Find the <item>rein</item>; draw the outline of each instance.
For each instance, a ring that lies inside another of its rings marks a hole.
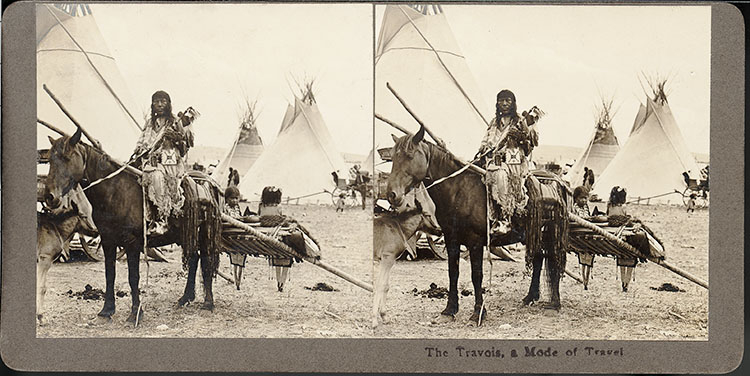
[[[482,158],[486,154],[490,151],[486,151],[473,160],[465,164],[460,168],[452,173],[448,175],[434,181],[425,188],[428,189],[449,179],[459,175],[470,168],[473,164],[475,162]],[[427,144],[429,149],[427,164],[428,164],[428,172],[426,178],[432,179],[431,175],[429,172],[429,167],[431,163],[432,155],[434,148],[429,144]]]

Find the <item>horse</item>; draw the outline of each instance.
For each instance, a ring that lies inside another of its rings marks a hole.
[[[390,272],[400,254],[405,251],[405,242],[420,231],[435,235],[441,235],[440,228],[434,217],[434,203],[427,197],[426,192],[422,189],[420,194],[425,196],[418,198],[414,198],[414,204],[401,212],[389,212],[377,217],[373,221],[373,283],[374,289],[372,315],[372,328],[375,329],[385,317],[386,311],[386,299],[389,288],[389,282]]]
[[[487,242],[487,193],[481,175],[465,171],[430,188],[429,193],[436,206],[435,216],[444,234],[448,256],[449,292],[447,304],[438,321],[449,321],[454,319],[458,309],[458,286],[460,245],[466,246],[470,255],[472,284],[474,288],[475,304],[470,320],[479,323],[486,311],[483,307],[482,280],[483,276],[482,265],[483,247]],[[539,283],[543,259],[548,258],[547,282],[552,292],[551,300],[544,308],[560,309],[559,280],[564,270],[567,245],[567,212],[571,196],[563,184],[553,179],[543,179],[550,184],[541,183],[537,176],[552,178],[536,172],[528,177],[524,183],[529,195],[525,216],[515,215],[512,219],[512,230],[506,234],[493,237],[491,245],[505,245],[522,241],[526,246],[526,267],[532,271],[532,280],[528,293],[521,301],[527,306],[540,299]],[[392,170],[387,181],[387,200],[396,208],[402,204],[404,194],[420,182],[426,183],[448,176],[463,167],[449,152],[431,143],[423,142],[425,130],[422,126],[417,133],[400,137],[392,136],[395,142],[392,159]]]
[[[144,211],[142,187],[137,176],[126,171],[111,176],[120,166],[105,153],[91,146],[81,142],[81,128],[71,136],[64,136],[56,140],[50,137],[49,172],[45,183],[44,200],[48,207],[55,208],[60,205],[60,198],[79,182],[85,186],[99,179],[107,178],[96,185],[88,186],[85,193],[93,208],[92,217],[101,237],[101,244],[104,252],[106,284],[104,305],[98,316],[110,319],[115,311],[114,289],[116,249],[121,246],[127,255],[128,279],[131,290],[132,307],[126,322],[135,323],[143,312],[140,308],[139,273],[139,256],[144,247]],[[198,264],[200,260],[203,281],[204,301],[201,308],[210,310],[214,308],[212,282],[218,268],[220,245],[221,219],[219,200],[220,193],[218,187],[212,185],[207,193],[201,197],[202,188],[192,178],[186,177],[181,183],[185,196],[182,218],[170,220],[170,227],[165,234],[148,238],[147,246],[154,247],[176,243],[182,246],[183,268],[188,270],[188,277],[184,293],[177,302],[180,307],[195,299],[195,278]]]
[[[86,199],[80,186],[77,186],[62,198],[64,202],[56,210],[40,212],[37,213],[37,276],[36,307],[38,323],[42,322],[44,310],[43,303],[46,292],[46,281],[48,272],[54,261],[65,251],[69,250],[69,243],[76,232],[89,236],[98,236],[97,230],[91,219],[91,205]]]

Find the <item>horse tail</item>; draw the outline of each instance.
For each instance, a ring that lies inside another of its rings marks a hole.
[[[222,243],[221,239],[223,226],[222,227],[221,208],[219,198],[221,194],[218,188],[211,186],[211,196],[210,201],[207,201],[204,208],[205,218],[203,235],[205,236],[203,244],[209,264],[207,269],[212,277],[216,277],[219,266],[220,254],[222,250]]]
[[[222,223],[218,188],[210,186],[207,197],[201,197],[197,190],[201,189],[193,179],[186,178],[187,183],[183,185],[185,197],[182,226],[183,269],[187,269],[188,261],[191,257],[198,257],[198,252],[201,247],[206,256],[204,260],[208,263],[206,267],[207,273],[213,277],[217,275],[221,245]]]
[[[198,257],[198,231],[200,223],[200,217],[201,207],[195,185],[191,178],[185,178],[182,185],[185,198],[183,209],[183,218],[181,228],[182,262],[183,270],[188,270],[188,261],[193,257]]]
[[[527,213],[525,231],[526,244],[525,262],[527,271],[531,271],[533,266],[532,264],[534,259],[537,254],[542,251],[542,232],[541,232],[543,208],[541,187],[539,181],[531,175],[526,181],[526,186],[528,194]]]
[[[548,267],[550,273],[548,276],[548,284],[553,279],[559,279],[564,272],[566,263],[566,257],[569,244],[568,240],[569,224],[567,198],[567,194],[558,182],[554,182],[556,194],[555,202],[550,201],[548,207],[550,219],[546,226],[546,235],[545,248],[547,249],[549,262]]]

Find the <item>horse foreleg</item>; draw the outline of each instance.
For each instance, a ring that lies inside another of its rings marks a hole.
[[[470,320],[479,323],[480,319],[484,319],[487,310],[483,310],[483,294],[482,290],[483,274],[483,270],[482,266],[483,262],[483,253],[481,245],[480,247],[474,247],[470,250],[471,270],[472,276],[471,276],[475,294],[475,302],[473,314],[471,315]]]
[[[116,273],[115,265],[116,259],[116,246],[112,243],[102,238],[102,246],[104,254],[105,272],[106,283],[103,309],[97,315],[101,317],[109,318],[115,313],[115,305],[114,288]]]
[[[197,270],[198,262],[199,261],[197,255],[187,251],[187,261],[188,273],[186,285],[183,295],[178,301],[178,306],[182,307],[189,302],[192,302],[195,298],[195,282]]]
[[[140,257],[141,251],[140,247],[129,247],[126,249],[128,269],[128,280],[131,291],[132,302],[131,311],[126,321],[131,323],[135,323],[137,319],[141,320],[143,311],[140,307],[140,298],[139,281],[140,277],[139,270]]]
[[[543,258],[541,250],[535,253],[532,260],[532,274],[530,288],[527,295],[522,300],[524,305],[529,305],[533,302],[539,300],[540,296],[540,280]]]
[[[44,310],[43,303],[47,288],[46,286],[47,275],[55,257],[60,253],[56,252],[48,247],[39,248],[39,253],[37,261],[37,286],[36,309],[38,322],[41,324]]]
[[[213,278],[214,277],[211,271],[210,266],[211,261],[205,246],[204,245],[200,253],[200,257],[201,271],[203,282],[204,297],[204,301],[201,307],[203,309],[211,311],[214,309],[214,304],[212,288]]]
[[[446,307],[441,313],[441,315],[453,318],[458,311],[459,304],[458,301],[458,288],[459,268],[460,246],[454,242],[450,242],[446,241],[446,245],[448,256],[449,289],[448,300]]]
[[[386,300],[389,289],[389,284],[390,272],[395,263],[396,255],[389,252],[389,254],[382,254],[380,261],[374,261],[374,271],[376,276],[375,285],[375,292],[373,300],[373,314],[372,318],[373,328],[377,327],[384,319],[386,314]]]

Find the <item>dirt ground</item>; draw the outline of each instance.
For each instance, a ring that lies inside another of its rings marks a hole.
[[[125,323],[131,302],[127,277],[127,265],[124,260],[117,262],[115,291],[119,293],[116,298],[116,312],[111,322],[103,323],[95,318],[104,300],[88,300],[69,295],[85,291],[87,283],[93,290],[105,288],[104,262],[55,263],[49,272],[44,321],[37,328],[37,337],[219,337],[263,338],[270,337],[371,337],[368,318],[371,297],[370,293],[310,263],[295,263],[290,272],[290,280],[282,293],[277,291],[275,277],[265,258],[248,257],[240,290],[219,276],[214,283],[215,308],[212,313],[199,308],[203,296],[201,286],[196,289],[196,303],[183,308],[176,308],[175,303],[184,289],[187,274],[181,270],[181,251],[177,247],[165,253],[169,263],[151,261],[146,285],[146,262],[141,261],[141,288],[145,314],[137,329]],[[321,245],[322,260],[367,283],[371,283],[372,227],[372,208],[348,208],[342,213],[336,213],[333,206],[303,206],[289,205],[284,207],[284,213],[295,218],[307,228]],[[228,256],[222,253],[220,271],[232,275]],[[338,291],[314,291],[305,289],[324,282]]]
[[[523,250],[510,252],[518,262],[502,262],[494,259],[492,270],[492,283],[488,281],[490,267],[486,261],[484,268],[484,287],[490,291],[484,298],[489,313],[480,328],[468,322],[475,302],[470,277],[470,264],[461,258],[460,265],[459,291],[468,290],[472,295],[459,294],[459,312],[454,322],[434,326],[431,322],[445,306],[447,299],[427,298],[413,292],[428,290],[431,282],[445,289],[448,285],[447,261],[398,261],[393,269],[387,306],[388,314],[387,322],[376,331],[375,336],[395,338],[458,338],[643,340],[708,340],[708,290],[701,287],[653,263],[638,264],[627,292],[622,292],[618,269],[613,258],[596,257],[588,291],[572,278],[565,276],[561,283],[562,309],[558,312],[542,309],[540,305],[522,306],[521,301],[528,291],[530,280],[524,273]],[[644,206],[629,206],[629,213],[643,220],[665,244],[667,261],[703,280],[708,280],[708,209],[687,214],[682,206]],[[574,275],[580,276],[580,267],[575,255],[569,253],[567,267]],[[671,283],[685,292],[654,291],[665,283]],[[547,293],[542,285],[542,301],[548,300]]]
[[[185,274],[181,269],[179,248],[166,253],[169,263],[151,262],[147,286],[145,261],[140,265],[145,316],[138,328],[125,324],[130,302],[126,263],[117,262],[116,292],[121,292],[116,299],[117,311],[110,323],[101,323],[95,318],[104,301],[80,299],[67,293],[81,293],[89,283],[93,289],[104,289],[104,268],[101,262],[56,263],[50,270],[44,322],[37,327],[37,337],[236,337],[253,338],[276,337],[492,338],[509,339],[623,339],[646,340],[708,340],[708,291],[653,263],[639,264],[628,292],[623,294],[614,258],[596,258],[588,291],[567,275],[561,282],[562,309],[558,312],[543,309],[538,305],[526,307],[520,303],[531,281],[524,273],[523,250],[510,251],[517,262],[493,261],[490,283],[490,265],[485,261],[484,272],[488,314],[481,328],[468,323],[474,297],[460,294],[460,311],[454,322],[436,325],[430,323],[445,306],[446,299],[424,297],[413,292],[429,289],[431,282],[442,288],[448,286],[447,263],[439,260],[399,261],[392,270],[387,322],[374,332],[370,327],[371,293],[309,263],[295,264],[291,271],[291,280],[283,292],[276,292],[276,282],[264,258],[248,258],[240,291],[222,278],[216,278],[214,289],[216,307],[213,313],[199,309],[199,303],[178,309],[174,304],[184,290]],[[336,213],[331,206],[290,206],[284,211],[305,225],[321,244],[324,261],[366,282],[371,282],[372,226],[371,209],[348,208],[344,213]],[[668,262],[708,281],[708,209],[689,214],[680,206],[630,206],[629,212],[645,221],[664,242]],[[459,290],[471,290],[469,263],[461,260]],[[574,254],[568,254],[568,269],[578,276],[581,272]],[[322,282],[339,290],[330,292],[305,289]],[[675,285],[685,292],[655,291],[666,282]],[[228,256],[222,254],[221,271],[231,275]],[[199,286],[196,303],[203,301]],[[542,301],[547,298],[543,288]]]

